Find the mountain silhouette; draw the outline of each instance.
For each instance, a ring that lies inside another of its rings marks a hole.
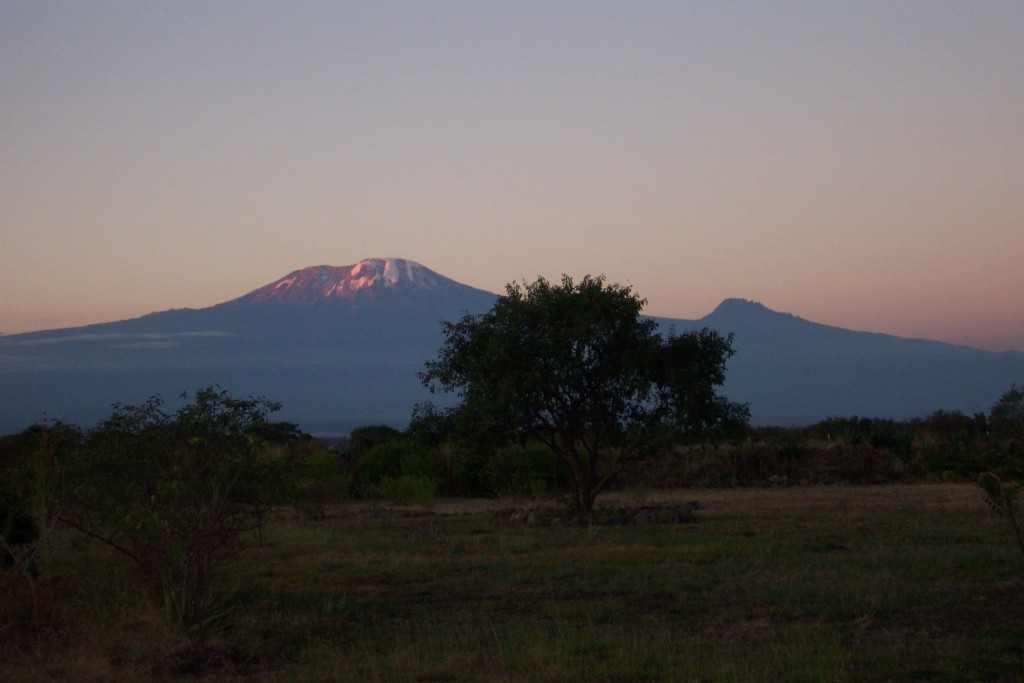
[[[274,417],[298,423],[302,429],[321,434],[343,434],[362,424],[381,423],[404,426],[417,402],[442,398],[429,395],[416,378],[427,360],[434,358],[443,340],[441,322],[490,309],[498,295],[452,281],[410,259],[367,259],[350,266],[317,266],[300,269],[238,298],[208,308],[169,310],[117,322],[0,337],[0,433],[12,433],[48,417],[87,426],[110,414],[112,403],[136,404],[159,393],[172,408],[182,393],[216,384],[237,396],[262,395],[284,406]],[[754,424],[807,424],[831,416],[914,417],[940,409],[970,412],[987,409],[1013,384],[1024,384],[1024,352],[997,353],[926,340],[913,340],[822,325],[742,299],[729,299],[700,320],[655,318],[664,330],[684,331],[706,327],[733,334],[736,354],[729,362],[725,392],[731,400],[750,402]]]
[[[1012,384],[1024,384],[1024,353],[1013,351],[998,353],[929,340],[900,338],[892,335],[855,331],[812,322],[790,314],[775,312],[759,303],[738,299],[727,299],[709,315],[697,321],[659,321],[680,331],[706,326],[733,335],[736,354],[729,360],[726,392],[731,399],[750,403],[754,423],[777,424],[804,424],[830,417],[879,417],[905,419],[929,414],[937,410],[959,410],[968,414],[988,410]]]

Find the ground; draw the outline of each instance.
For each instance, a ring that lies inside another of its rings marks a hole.
[[[332,506],[322,522],[284,515],[227,570],[220,587],[226,610],[209,643],[196,649],[164,627],[158,606],[148,605],[119,558],[70,538],[55,539],[46,584],[56,605],[50,630],[41,627],[31,639],[0,644],[0,678],[7,680],[136,680],[142,678],[222,680],[481,681],[933,681],[1021,680],[1021,646],[1024,641],[1024,558],[1013,544],[1004,522],[991,514],[975,487],[956,483],[895,486],[622,492],[600,500],[606,506],[652,506],[701,502],[694,523],[532,527],[507,521],[498,511],[553,503],[500,500],[443,500],[427,506],[388,506],[365,502]]]

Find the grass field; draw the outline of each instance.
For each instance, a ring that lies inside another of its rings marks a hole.
[[[171,679],[301,681],[1024,681],[1024,560],[1001,521],[990,513],[975,486],[950,484],[626,493],[604,498],[598,504],[653,505],[695,500],[701,503],[695,524],[533,528],[505,521],[493,511],[517,505],[514,501],[438,501],[427,508],[378,507],[363,503],[337,507],[321,522],[280,517],[267,528],[263,544],[249,548],[225,571],[220,587],[225,611],[206,647],[192,647],[165,627],[159,607],[148,604],[128,565],[107,550],[64,535],[52,538],[36,598],[36,627],[0,646],[0,680],[85,681]]]

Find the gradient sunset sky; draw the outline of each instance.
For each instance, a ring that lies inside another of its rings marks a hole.
[[[594,273],[635,288],[655,315],[698,319],[727,297],[743,297],[817,322],[995,349],[1024,349],[1024,3],[1018,0],[790,2],[146,2],[48,2],[0,0],[0,331],[6,334],[116,320],[170,308],[209,306],[241,295],[303,266],[351,264],[372,255],[410,258],[462,283],[500,293],[509,281]]]

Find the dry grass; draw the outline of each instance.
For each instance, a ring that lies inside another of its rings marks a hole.
[[[428,507],[348,504],[331,507],[327,520],[280,519],[268,529],[266,545],[252,548],[225,575],[221,588],[237,609],[208,650],[187,652],[132,583],[131,575],[98,549],[66,543],[54,549],[47,571],[64,575],[66,618],[57,635],[0,645],[0,680],[122,680],[200,678],[204,680],[471,681],[983,681],[1022,680],[1014,648],[1024,643],[1024,562],[973,486],[926,484],[910,486],[781,488],[714,491],[623,491],[603,498],[604,505],[676,504],[697,499],[702,505],[696,524],[532,528],[500,521],[492,513],[536,501],[439,500]]]
[[[916,510],[982,510],[985,506],[982,495],[976,487],[962,484],[942,482],[869,486],[823,485],[800,487],[659,490],[653,489],[613,491],[601,496],[598,501],[599,506],[635,505],[639,504],[672,505],[698,500],[706,510],[705,516],[727,514],[731,511],[748,512],[752,509],[768,512],[774,511],[809,512],[842,509],[898,510],[910,507]],[[439,499],[429,504],[397,505],[380,501],[354,501],[328,506],[328,517],[363,518],[406,515],[411,516],[435,515],[446,516],[481,515],[515,507],[558,506],[554,500],[469,498],[465,499]]]

